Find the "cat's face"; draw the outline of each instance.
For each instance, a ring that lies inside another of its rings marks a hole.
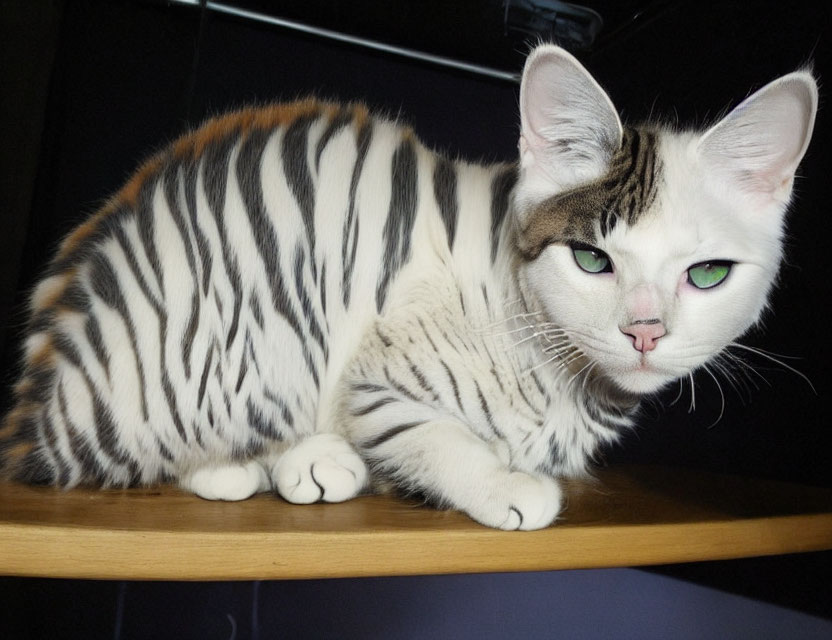
[[[620,218],[608,233],[601,233],[601,219],[594,221],[592,234],[568,233],[557,242],[550,243],[524,268],[526,281],[551,321],[568,332],[571,340],[598,368],[622,388],[635,393],[650,392],[701,365],[756,322],[763,308],[779,262],[779,229],[760,229],[749,216],[735,215],[736,203],[726,202],[716,185],[709,184],[707,175],[696,175],[695,163],[671,167],[666,160],[656,163],[656,193],[631,224]],[[659,137],[657,156],[661,156],[662,147],[690,144],[690,139],[668,139],[664,145]],[[553,215],[551,210],[537,215]]]
[[[779,268],[784,213],[788,203],[794,171],[809,142],[816,104],[816,88],[808,73],[792,74],[769,85],[704,134],[678,133],[661,129],[623,129],[605,94],[572,58],[553,47],[527,63],[522,95],[521,179],[515,196],[519,247],[526,260],[519,271],[524,288],[562,335],[584,355],[587,365],[628,392],[649,393],[701,366],[747,330],[760,316]]]

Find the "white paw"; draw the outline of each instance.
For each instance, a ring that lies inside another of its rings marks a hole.
[[[180,486],[184,489],[192,492],[205,499],[214,500],[236,501],[246,499],[257,492],[267,490],[270,486],[268,475],[262,465],[255,461],[250,461],[243,464],[233,464],[221,466],[201,468],[183,477],[180,481]]]
[[[505,530],[533,530],[543,528],[551,524],[560,510],[562,493],[556,481],[545,476],[534,476],[520,472],[511,472],[494,479],[495,484],[485,502],[470,509],[464,509],[471,517],[485,525]]]
[[[281,456],[272,471],[272,479],[279,494],[287,501],[298,504],[310,504],[318,501],[331,502],[341,502],[355,497],[365,486],[367,479],[367,469],[365,464],[346,440],[336,434],[322,433],[307,438]]]

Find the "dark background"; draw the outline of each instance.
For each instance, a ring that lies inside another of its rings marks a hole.
[[[208,115],[246,104],[309,95],[345,100],[357,99],[404,118],[430,146],[473,159],[513,159],[517,133],[517,84],[511,81],[472,74],[166,1],[44,0],[0,0],[0,347],[3,408],[14,373],[26,294],[61,237],[117,189],[141,159]],[[802,166],[790,219],[786,265],[762,329],[744,341],[779,355],[812,382],[759,356],[748,359],[759,374],[749,373],[739,393],[722,379],[724,399],[708,375],[697,376],[696,411],[691,413],[689,384],[675,404],[678,386],[654,401],[645,413],[642,426],[604,456],[601,464],[625,461],[686,466],[832,487],[832,430],[828,427],[830,342],[826,309],[830,296],[830,126],[824,79],[830,72],[830,3],[804,2],[585,1],[603,17],[604,25],[593,42],[565,39],[610,95],[628,121],[657,117],[682,126],[703,125],[773,78],[812,62],[821,83],[821,107],[812,145]],[[512,2],[509,27],[501,0],[356,0],[352,2],[228,0],[229,4],[514,73],[521,70],[526,37],[551,37],[538,28],[521,31],[522,1]],[[829,553],[796,557],[666,568],[662,571],[832,618]],[[5,580],[0,585],[16,599],[46,598],[70,607],[67,592],[95,599],[99,589],[115,599],[117,583]],[[182,585],[180,593],[217,593],[217,585]],[[173,587],[144,588],[148,603]],[[555,35],[569,35],[562,21]]]

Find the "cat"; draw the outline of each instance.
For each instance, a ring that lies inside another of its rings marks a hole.
[[[30,316],[15,404],[0,428],[0,464],[7,479],[68,487],[84,484],[118,487],[172,482],[206,499],[239,500],[270,489],[292,503],[340,502],[367,491],[395,491],[460,511],[489,527],[530,530],[548,526],[556,520],[563,498],[557,477],[584,473],[599,448],[615,441],[637,418],[639,400],[704,365],[758,321],[776,277],[793,178],[811,137],[819,93],[810,71],[796,71],[765,86],[704,132],[680,131],[654,124],[624,127],[609,97],[571,53],[544,43],[529,53],[521,81],[519,157],[516,163],[478,164],[448,158],[423,147],[411,129],[356,104],[342,105],[313,100],[248,109],[210,120],[145,163],[109,202],[65,239],[30,299]]]

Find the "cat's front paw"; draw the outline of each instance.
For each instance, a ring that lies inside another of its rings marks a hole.
[[[494,479],[495,484],[487,501],[475,508],[466,510],[470,516],[479,522],[488,526],[505,530],[533,530],[543,528],[551,524],[561,509],[562,493],[556,481],[544,476],[535,476],[521,472],[511,472]]]
[[[320,501],[329,502],[341,502],[355,497],[365,486],[368,475],[366,465],[347,441],[335,434],[323,433],[307,438],[282,455],[271,472],[274,485],[281,498],[296,504],[308,504]]]
[[[182,488],[208,500],[238,501],[246,499],[258,492],[266,490],[271,486],[264,467],[256,461],[252,460],[242,464],[231,464],[200,468],[182,477],[179,482]]]

